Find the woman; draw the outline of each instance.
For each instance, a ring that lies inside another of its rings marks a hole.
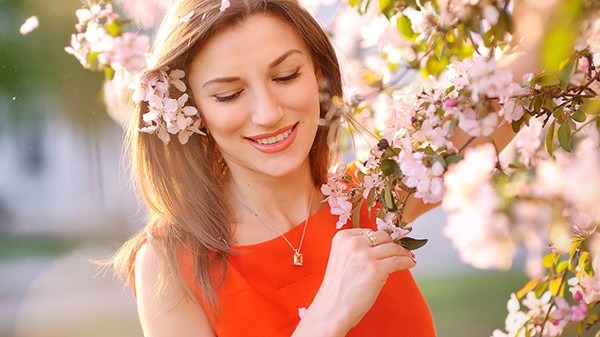
[[[129,137],[134,172],[151,214],[147,227],[124,246],[115,258],[116,267],[130,277],[137,297],[139,314],[145,336],[435,336],[430,311],[407,269],[415,265],[414,255],[392,242],[388,234],[347,227],[339,232],[335,228],[336,219],[325,204],[319,187],[326,181],[331,155],[327,142],[328,129],[318,125],[326,110],[319,102],[320,90],[330,97],[342,95],[339,67],[330,42],[318,23],[293,0],[264,0],[232,1],[230,7],[221,12],[221,3],[215,0],[176,1],[165,16],[154,52],[155,65],[147,73],[166,67],[183,70],[207,136],[193,135],[185,145],[175,141],[165,146],[156,136],[138,132],[148,105],[137,106]],[[372,227],[373,219],[363,213],[362,226]]]
[[[219,0],[179,1],[172,4],[163,21],[154,51],[155,64],[145,72],[149,74],[166,68],[184,70],[186,86],[191,90],[193,104],[202,117],[197,122],[207,136],[193,135],[185,145],[175,141],[167,145],[153,135],[139,132],[149,105],[144,103],[136,107],[129,134],[133,171],[149,209],[150,216],[146,229],[127,242],[114,259],[117,269],[130,278],[137,297],[140,318],[145,336],[431,336],[435,335],[431,314],[409,271],[416,263],[413,253],[393,243],[387,233],[363,229],[373,227],[374,220],[365,210],[361,214],[361,228],[335,229],[336,218],[325,204],[319,186],[325,182],[332,154],[327,143],[328,128],[318,124],[328,109],[318,97],[342,96],[339,66],[327,36],[310,15],[293,0],[235,0],[223,11]],[[414,218],[426,210],[425,205],[413,204],[406,209],[406,217]]]

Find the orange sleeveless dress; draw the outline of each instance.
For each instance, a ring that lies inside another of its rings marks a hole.
[[[333,237],[337,230],[335,225],[338,217],[331,214],[329,205],[325,205],[315,214],[309,218],[302,250],[304,258],[304,266],[293,266],[293,251],[281,236],[261,243],[245,246],[233,247],[236,252],[229,257],[225,280],[217,290],[220,311],[218,317],[206,305],[204,307],[216,335],[220,337],[240,337],[253,336],[286,337],[292,334],[300,320],[299,309],[309,307],[323,280]],[[429,309],[409,270],[403,270],[390,275],[376,302],[360,323],[346,335],[350,337],[430,337],[435,336],[433,320]],[[202,304],[202,297],[192,272],[191,254],[181,254],[181,270],[187,283],[194,291],[197,299]],[[293,243],[299,243],[302,234],[303,223],[283,234]],[[366,209],[361,214],[361,227],[374,228],[373,219],[369,218]],[[344,228],[351,228],[350,221]]]

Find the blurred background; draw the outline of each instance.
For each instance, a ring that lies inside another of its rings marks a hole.
[[[135,231],[143,226],[143,213],[129,184],[128,173],[122,159],[122,128],[107,114],[102,97],[103,75],[84,71],[75,58],[65,53],[76,19],[74,12],[82,3],[78,0],[45,1],[33,0],[0,0],[0,337],[142,336],[132,295],[111,273],[102,271],[92,261],[106,258]],[[444,222],[444,214],[437,209],[415,223],[415,237],[427,237],[431,241],[416,253],[419,261],[414,273],[432,309],[439,336],[490,336],[494,328],[503,328],[507,301],[511,292],[518,290],[525,280],[520,267],[505,273],[476,271],[462,264],[450,243],[441,233]],[[39,18],[40,27],[27,35],[18,34],[20,25],[33,14]]]

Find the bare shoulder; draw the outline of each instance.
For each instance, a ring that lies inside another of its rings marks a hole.
[[[176,278],[170,275],[163,275],[161,255],[153,245],[146,243],[138,251],[135,262],[135,283],[137,298],[138,313],[145,337],[165,337],[169,336],[194,337],[215,336],[213,332],[206,314],[202,307],[196,301],[189,297]]]

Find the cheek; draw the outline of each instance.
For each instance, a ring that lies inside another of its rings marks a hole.
[[[288,96],[288,106],[296,111],[302,112],[302,114],[308,118],[319,118],[320,111],[319,94],[317,85],[311,81],[311,82],[297,87],[293,94]]]
[[[232,106],[226,107],[220,106],[216,106],[213,104],[201,104],[200,109],[205,125],[214,136],[232,133],[238,130],[244,125],[245,121],[244,113]]]

